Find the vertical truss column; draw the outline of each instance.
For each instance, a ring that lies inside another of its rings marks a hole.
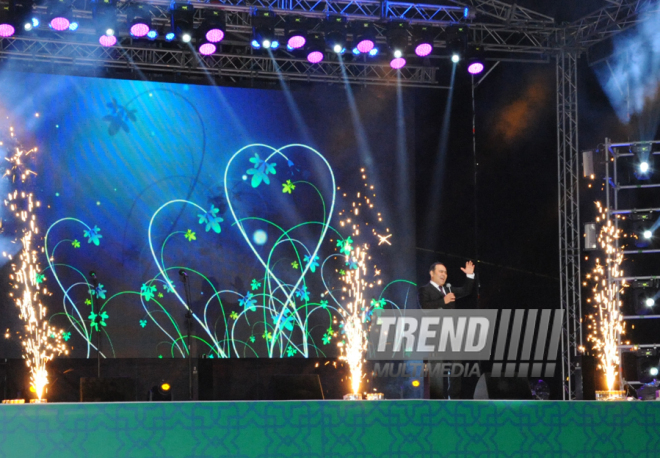
[[[572,400],[576,398],[576,384],[579,379],[574,372],[579,367],[578,347],[582,345],[581,314],[580,236],[579,219],[579,182],[577,69],[577,52],[561,50],[556,58],[558,174],[559,226],[560,278],[561,308],[565,311],[561,350],[562,368],[563,400]]]

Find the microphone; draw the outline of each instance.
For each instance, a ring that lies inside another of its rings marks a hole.
[[[451,292],[451,284],[449,283],[447,283],[445,284],[449,292]]]
[[[95,288],[96,287],[98,286],[98,280],[94,271],[91,271],[89,274],[92,279],[92,282]]]
[[[186,282],[185,281],[187,280],[187,276],[188,276],[185,270],[183,269],[182,268],[179,272],[179,274],[181,277],[182,281]]]

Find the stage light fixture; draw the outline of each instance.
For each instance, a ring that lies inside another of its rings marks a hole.
[[[117,40],[116,36],[112,35],[101,35],[99,39],[99,43],[104,47],[110,47],[114,46],[117,42]]]
[[[252,16],[253,32],[252,46],[257,49],[261,48],[266,49],[277,49],[279,46],[279,42],[275,34],[275,30],[274,26],[277,18],[274,12],[266,10],[255,10]]]
[[[653,172],[651,163],[652,155],[651,143],[645,143],[641,144],[632,145],[629,151],[635,155],[637,162],[636,168],[634,174],[637,179],[641,181],[650,179]]]
[[[406,61],[405,58],[401,57],[396,57],[390,61],[390,67],[397,70],[402,68],[406,65]]]
[[[149,40],[155,40],[158,36],[159,35],[157,31],[155,30],[150,30],[146,35]]]
[[[117,15],[116,0],[93,0],[92,5],[92,14],[97,33],[100,37],[99,41],[102,46],[108,47],[116,45],[117,39],[115,33],[117,26]]]
[[[645,315],[653,313],[653,308],[656,304],[656,300],[659,294],[658,280],[650,280],[640,281],[639,280],[631,282],[631,286],[633,290],[634,311],[636,315]]]
[[[354,41],[355,46],[354,49],[357,49],[358,53],[368,53],[375,48],[376,42],[376,33],[373,24],[369,22],[359,21],[355,23],[353,31]]]
[[[202,16],[203,20],[201,24],[197,29],[198,35],[202,40],[205,40],[209,43],[216,44],[224,39],[226,30],[226,21],[225,12],[218,10],[211,10],[207,9],[202,11]]]
[[[170,7],[170,14],[171,32],[184,43],[189,43],[192,39],[194,32],[194,25],[193,21],[194,15],[194,9],[191,3],[177,3],[173,2]]]
[[[307,41],[307,19],[300,16],[291,16],[286,19],[285,38],[287,45],[287,49],[291,51],[304,47]]]
[[[433,47],[434,39],[437,33],[431,26],[418,26],[420,27],[413,28],[413,47],[416,55],[420,57],[425,57],[431,54]]]
[[[634,213],[630,215],[630,219],[632,222],[632,232],[635,238],[635,246],[639,248],[646,248],[651,244],[653,236],[653,228],[652,213]]]
[[[638,380],[643,383],[650,383],[658,376],[659,370],[659,362],[656,348],[640,348],[634,352],[636,356],[637,374]],[[649,399],[654,399],[655,390],[654,388],[652,395]]]
[[[320,63],[324,59],[325,43],[325,39],[322,33],[311,33],[308,38],[308,43],[306,49],[307,55],[307,59],[310,63],[315,64]]]
[[[172,41],[176,38],[176,34],[173,32],[168,32],[165,36],[165,40],[168,41]]]
[[[9,4],[5,5],[0,5],[0,37],[5,38],[13,36],[16,30],[13,24],[13,16],[12,11],[10,11],[11,6]]]
[[[325,27],[326,45],[336,54],[341,54],[345,53],[347,40],[346,39],[347,32],[346,31],[346,25],[347,19],[342,16],[331,16],[326,20]]]
[[[407,47],[408,47],[409,25],[406,21],[390,21],[387,25],[387,29],[386,33],[388,45],[393,55],[393,59],[390,63],[390,66],[395,69],[399,69],[406,65],[406,59],[403,57]]]
[[[482,73],[485,68],[485,63],[483,57],[483,53],[481,47],[472,47],[468,50],[467,55],[468,63],[467,67],[468,73],[472,75],[476,75]]]
[[[78,28],[78,24],[73,19],[73,14],[70,0],[51,0],[48,4],[46,13],[49,21],[49,26],[54,30],[62,32],[68,30],[74,31]]]
[[[31,0],[14,0],[0,6],[0,38],[7,38],[24,31],[29,32],[39,25],[39,21],[33,12],[32,7],[33,5]]]
[[[460,62],[464,55],[467,44],[467,29],[462,26],[454,26],[446,28],[446,40],[448,52],[452,62],[456,63]]]
[[[142,3],[132,3],[127,9],[127,20],[129,27],[129,33],[134,37],[138,38],[147,37],[151,30],[152,23],[151,18],[151,10],[149,5]]]
[[[166,381],[162,381],[162,382],[152,387],[149,392],[149,401],[173,401],[173,395],[171,389],[171,385]]]

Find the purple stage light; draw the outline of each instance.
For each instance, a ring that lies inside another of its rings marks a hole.
[[[150,29],[148,25],[144,23],[137,23],[133,25],[132,25],[130,29],[130,34],[138,38],[146,36],[149,33]]]
[[[357,44],[357,49],[362,53],[367,53],[373,49],[375,45],[374,41],[370,39],[364,39]]]
[[[289,46],[293,49],[297,49],[302,48],[306,43],[306,38],[300,35],[294,35],[289,38],[287,44]]]
[[[99,43],[104,47],[110,47],[114,46],[117,42],[117,40],[116,36],[114,36],[102,35],[99,39]]]
[[[203,43],[199,48],[200,55],[201,54],[207,56],[212,54],[215,53],[216,49],[217,49],[216,46],[212,43]]]
[[[390,63],[391,68],[395,69],[399,69],[403,68],[406,64],[406,60],[405,59],[401,57],[402,58],[394,58]]]
[[[433,46],[431,44],[427,43],[421,43],[416,47],[415,52],[417,56],[422,57],[428,56],[432,51],[433,50]]]
[[[468,67],[468,72],[471,74],[475,75],[481,73],[484,69],[484,64],[480,62],[472,62]]]
[[[54,17],[50,22],[50,27],[53,29],[57,31],[63,31],[68,29],[70,25],[70,21],[66,18],[62,17]]]
[[[221,30],[217,28],[213,28],[208,31],[205,36],[207,40],[211,43],[217,43],[223,40],[224,36],[224,32]]]
[[[15,33],[15,29],[12,25],[8,24],[0,24],[0,37],[6,38],[7,37],[11,37]]]
[[[318,63],[322,61],[324,57],[323,53],[319,51],[312,51],[307,55],[307,59],[310,63],[314,64]]]

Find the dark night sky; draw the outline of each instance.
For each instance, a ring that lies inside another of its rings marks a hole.
[[[547,64],[501,63],[476,90],[476,132],[478,171],[476,200],[477,240],[481,284],[479,308],[554,308],[559,306],[559,278],[557,174],[556,88],[554,58]],[[445,158],[444,181],[440,195],[431,195],[429,183],[442,177],[433,167],[438,155],[438,141],[447,92],[423,90],[417,92],[416,129],[417,211],[418,219],[428,218],[431,208],[440,212],[440,222],[435,232],[418,223],[418,276],[420,282],[427,281],[427,268],[434,260],[441,260],[449,265],[450,282],[462,283],[463,276],[459,269],[468,258],[475,259],[475,196],[472,134],[471,84],[464,67],[458,69],[451,115],[451,132]],[[579,62],[579,103],[580,149],[593,148],[606,137],[624,140],[629,138],[628,130],[619,123],[586,58],[582,56]],[[574,20],[604,5],[598,1],[573,2],[569,1],[544,2],[527,0],[516,3],[556,18],[557,23]],[[468,307],[477,304],[473,297],[465,300]],[[588,202],[584,212],[589,214],[592,203]]]

